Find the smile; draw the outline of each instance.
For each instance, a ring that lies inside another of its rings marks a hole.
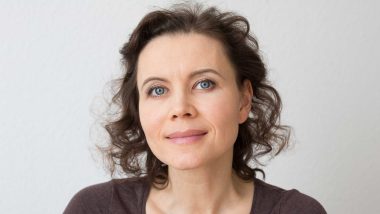
[[[191,144],[196,142],[203,138],[207,133],[203,133],[203,134],[194,135],[181,137],[168,138],[169,142],[175,144]]]

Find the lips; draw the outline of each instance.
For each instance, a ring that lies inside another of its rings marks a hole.
[[[182,138],[190,137],[201,136],[207,134],[207,131],[201,130],[190,129],[182,132],[181,131],[177,132],[174,132],[168,135],[167,138],[171,139]]]

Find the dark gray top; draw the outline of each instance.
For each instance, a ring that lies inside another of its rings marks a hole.
[[[110,181],[90,186],[83,189],[76,193],[65,209],[64,214],[75,214],[79,213],[98,214],[145,214],[145,207],[150,187],[146,178],[126,178],[124,179],[114,179]],[[255,189],[254,197],[250,214],[325,214],[326,212],[320,203],[313,198],[302,193],[295,189],[287,190],[271,185],[256,178],[254,179]]]

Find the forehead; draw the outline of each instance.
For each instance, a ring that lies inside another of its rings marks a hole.
[[[184,76],[192,71],[205,68],[211,68],[223,73],[233,69],[228,59],[223,46],[220,41],[208,36],[196,33],[180,33],[178,34],[169,34],[160,36],[155,38],[146,45],[139,55],[137,66],[138,74],[138,83],[142,78],[153,75],[166,76],[180,75]]]

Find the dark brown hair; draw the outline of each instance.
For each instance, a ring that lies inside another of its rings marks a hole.
[[[251,180],[255,177],[257,172],[261,172],[265,179],[265,173],[254,165],[264,165],[257,159],[267,154],[277,155],[289,143],[290,128],[280,124],[281,100],[279,94],[270,84],[267,79],[267,70],[260,55],[258,43],[250,32],[250,26],[246,18],[231,12],[222,12],[214,7],[204,8],[200,5],[178,4],[169,9],[161,9],[149,13],[143,18],[130,36],[129,41],[121,48],[122,60],[126,72],[119,81],[117,92],[112,99],[112,103],[116,104],[120,107],[119,118],[104,125],[110,136],[110,146],[101,148],[111,162],[110,169],[113,175],[117,166],[121,167],[121,171],[127,175],[136,177],[147,176],[153,185],[160,184],[167,184],[168,167],[156,158],[148,146],[140,123],[138,110],[139,94],[137,87],[137,61],[140,53],[146,44],[154,38],[164,34],[187,33],[193,32],[209,36],[222,42],[226,52],[235,69],[237,83],[240,88],[245,78],[251,81],[253,92],[252,105],[250,115],[246,121],[239,125],[238,137],[234,145],[233,160],[233,169],[239,177],[245,180]]]

